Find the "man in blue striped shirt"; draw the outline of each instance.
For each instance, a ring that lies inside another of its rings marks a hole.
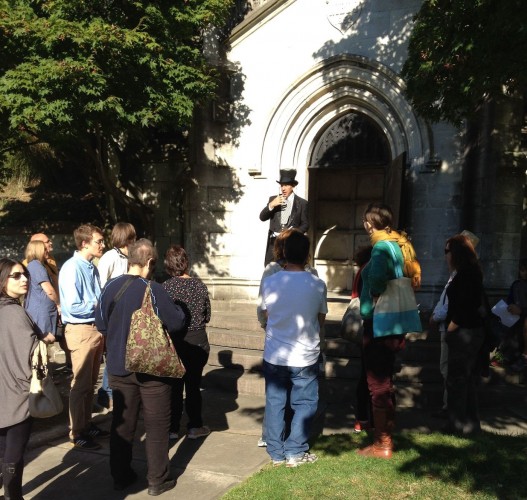
[[[104,248],[104,238],[100,229],[90,224],[78,226],[74,233],[75,243],[78,249],[70,259],[63,264],[59,276],[59,286],[62,320],[65,325],[65,336],[67,347],[71,354],[73,377],[71,384],[69,404],[70,430],[71,444],[77,448],[91,450],[101,448],[94,438],[108,437],[109,433],[100,429],[91,422],[93,392],[98,376],[104,345],[103,337],[95,325],[95,310],[101,291],[99,275],[92,259],[102,256]]]

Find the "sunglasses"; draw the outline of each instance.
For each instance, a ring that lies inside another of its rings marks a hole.
[[[29,272],[15,272],[7,276],[17,281],[21,279],[22,276],[25,276],[27,280],[28,278],[29,280]]]

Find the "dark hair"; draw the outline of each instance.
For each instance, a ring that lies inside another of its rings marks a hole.
[[[19,261],[8,258],[0,258],[0,296],[7,296],[6,288],[7,286],[7,282],[11,273],[11,271],[15,265],[21,265],[24,271],[27,272],[27,268]],[[29,279],[28,281],[28,287],[29,285]]]
[[[353,257],[353,261],[357,266],[361,267],[367,263],[370,259],[373,248],[370,244],[369,246],[360,247],[355,253]]]
[[[175,244],[169,247],[166,252],[164,262],[166,272],[171,276],[182,276],[189,267],[189,262],[187,254],[184,248],[180,245]]]
[[[115,248],[122,248],[127,246],[134,242],[136,238],[136,232],[134,227],[132,224],[125,222],[118,222],[113,228],[111,234],[111,246]]]
[[[451,256],[451,264],[452,268],[459,272],[460,271],[470,270],[477,271],[482,277],[482,274],[478,260],[478,258],[473,245],[467,237],[461,234],[457,234],[447,240],[446,244],[449,248]]]
[[[273,247],[273,257],[276,262],[281,261],[285,259],[284,250],[285,240],[288,238],[292,231],[299,231],[295,228],[289,228],[279,233],[275,240]]]
[[[307,262],[309,251],[309,244],[310,246],[309,238],[298,230],[292,232],[285,238],[284,245],[284,256],[287,262],[292,264],[304,266]]]
[[[79,251],[82,247],[83,242],[89,243],[92,241],[94,233],[98,233],[103,234],[101,229],[95,225],[89,224],[83,224],[74,230],[74,237],[76,246]]]
[[[393,223],[393,213],[391,209],[388,205],[381,203],[370,203],[367,207],[364,213],[364,220],[370,223],[375,229],[380,230],[385,229],[389,231]]]
[[[521,258],[519,261],[519,269],[527,269],[527,258]]]
[[[142,238],[129,245],[128,250],[128,260],[130,266],[136,265],[142,267],[146,266],[149,259],[152,259],[152,266],[157,260],[157,251],[150,240]]]

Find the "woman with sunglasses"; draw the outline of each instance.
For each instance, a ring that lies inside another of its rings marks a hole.
[[[447,390],[448,423],[443,431],[447,433],[468,434],[479,432],[481,428],[478,408],[477,387],[481,368],[478,362],[479,353],[484,341],[483,317],[481,313],[483,298],[483,277],[476,253],[470,240],[461,233],[448,239],[445,246],[445,255],[450,272],[454,275],[446,291],[448,299],[448,309],[445,322],[447,326],[445,339],[448,350],[448,367],[446,384]]]
[[[49,343],[54,341],[53,334],[43,334],[21,305],[20,300],[28,292],[29,272],[20,262],[6,258],[0,258],[0,432],[0,459],[2,474],[0,481],[4,488],[4,498],[12,500],[22,500],[22,477],[24,465],[23,456],[30,434],[32,422],[29,412],[28,396],[32,371],[30,364],[31,356],[39,339]]]

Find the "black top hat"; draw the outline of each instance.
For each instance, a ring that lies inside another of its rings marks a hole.
[[[295,169],[290,169],[286,170],[280,170],[280,180],[276,181],[277,183],[282,184],[288,184],[294,186],[296,186],[299,182],[295,180],[296,174],[297,173]]]

